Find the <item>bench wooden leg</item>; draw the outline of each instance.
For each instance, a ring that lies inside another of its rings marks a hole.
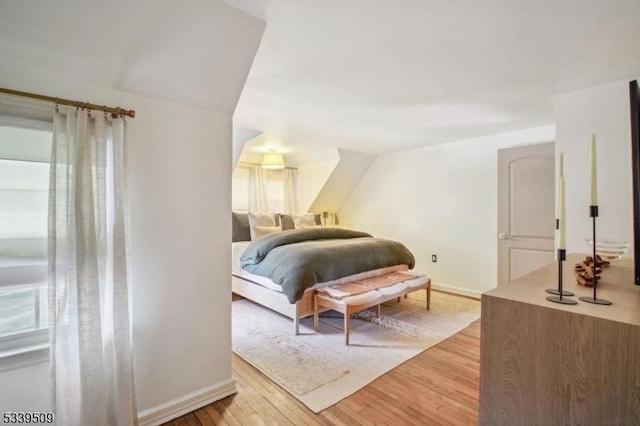
[[[348,346],[349,344],[350,321],[351,314],[348,305],[346,311],[345,309],[344,318],[344,325],[345,341],[345,345]]]
[[[430,310],[430,306],[431,290],[431,286],[429,285],[426,289],[426,304],[427,310]]]
[[[316,295],[314,295],[314,330],[317,332],[319,328],[319,314],[318,299]]]
[[[378,304],[377,307],[377,317],[379,318],[381,315],[381,304]]]

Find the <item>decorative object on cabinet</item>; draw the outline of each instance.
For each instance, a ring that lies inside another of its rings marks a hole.
[[[596,218],[599,216],[597,200],[597,193],[596,146],[596,135],[592,133],[591,146],[590,185],[590,205],[589,210],[592,221],[592,258],[597,259],[596,249],[598,245],[596,235]],[[592,261],[591,266],[592,272],[591,276],[593,281],[593,297],[585,296],[579,298],[579,300],[589,303],[601,305],[610,305],[613,303],[607,299],[599,298],[597,296],[597,291],[599,275],[598,274],[597,261]]]
[[[571,305],[578,304],[575,300],[567,298],[575,294],[563,290],[563,263],[566,259],[566,220],[565,197],[565,182],[563,172],[563,156],[561,153],[560,160],[558,187],[558,217],[556,221],[556,226],[558,233],[558,248],[557,252],[558,274],[558,289],[546,289],[545,291],[554,295],[546,297],[546,300],[556,303]]]

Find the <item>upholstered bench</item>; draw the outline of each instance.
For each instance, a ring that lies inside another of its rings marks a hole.
[[[430,310],[431,283],[430,279],[423,275],[419,275],[411,274],[416,278],[409,279],[387,286],[349,296],[338,298],[330,296],[328,293],[317,291],[314,296],[314,330],[318,332],[319,324],[319,312],[321,308],[331,309],[340,312],[344,315],[344,324],[345,344],[349,346],[350,320],[351,314],[367,309],[377,305],[377,315],[380,316],[380,304],[396,298],[399,302],[401,297],[406,297],[408,294],[418,290],[426,289],[426,309]],[[335,288],[340,290],[340,285]]]

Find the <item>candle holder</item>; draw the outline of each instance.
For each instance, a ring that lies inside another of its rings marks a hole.
[[[550,294],[566,296],[570,297],[575,295],[573,292],[567,291],[562,290],[562,272],[560,269],[559,273],[558,288],[546,289],[545,291]],[[564,249],[558,249],[557,257],[561,269],[561,262],[566,260],[566,252]],[[557,230],[559,230],[559,219],[556,219],[555,228]],[[563,251],[561,255],[561,250]],[[560,259],[562,255],[562,260]]]
[[[592,231],[593,251],[592,255],[593,285],[593,297],[588,297],[584,296],[579,298],[581,301],[594,304],[605,305],[610,305],[613,303],[607,299],[597,298],[597,289],[598,277],[596,272],[597,264],[596,241],[596,219],[598,216],[598,205],[590,205],[590,216],[592,219]]]
[[[557,294],[557,296],[550,296],[546,297],[546,300],[556,303],[564,304],[569,305],[574,305],[578,303],[574,300],[565,297],[568,296],[573,296],[573,293],[569,292],[563,291],[562,287],[563,281],[563,263],[566,259],[566,249],[558,249],[558,289],[548,289],[544,291],[553,294]]]

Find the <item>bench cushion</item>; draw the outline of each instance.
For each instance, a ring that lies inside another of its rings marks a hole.
[[[349,296],[339,299],[332,298],[329,296],[326,296],[330,298],[335,301],[334,302],[346,305],[352,305],[369,304],[382,297],[382,295],[379,291],[375,290],[370,290],[370,291],[351,296]]]
[[[403,282],[401,282],[396,284],[389,286],[377,289],[377,291],[381,293],[384,296],[392,296],[392,295],[401,293],[407,289],[408,288],[406,284]]]
[[[404,284],[411,288],[412,287],[417,287],[423,285],[427,282],[429,278],[425,275],[420,275],[422,276],[417,276],[416,278],[409,280],[403,281]]]

